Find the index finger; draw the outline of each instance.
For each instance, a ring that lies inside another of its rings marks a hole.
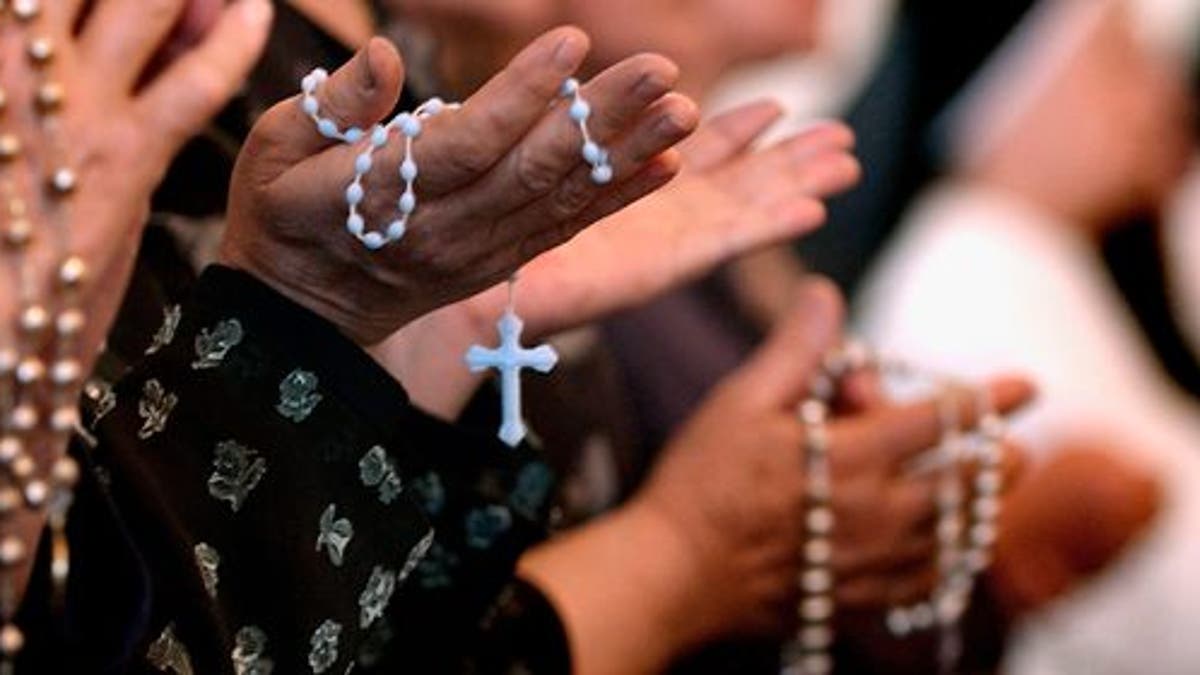
[[[931,449],[942,440],[944,411],[940,400],[934,399],[915,403],[883,408],[871,414],[832,423],[833,447],[864,461],[881,461],[891,468],[899,468]],[[1007,377],[997,379],[987,384],[997,414],[1008,415],[1029,404],[1035,396],[1035,390],[1031,382],[1023,378]],[[972,429],[980,423],[979,397],[969,391],[956,391],[948,395],[953,396],[958,407],[958,417],[961,429]]]

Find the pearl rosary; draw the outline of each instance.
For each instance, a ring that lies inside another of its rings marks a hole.
[[[420,172],[412,148],[423,130],[423,121],[448,109],[459,109],[461,104],[445,102],[438,98],[429,99],[410,113],[401,113],[385,124],[376,125],[368,132],[355,127],[341,130],[335,121],[321,115],[317,92],[329,77],[326,71],[318,68],[303,78],[301,104],[303,111],[313,122],[318,133],[328,139],[352,145],[368,139],[366,146],[356,158],[353,178],[345,193],[348,210],[346,230],[369,250],[376,251],[403,238],[407,231],[409,221],[417,207],[415,184]],[[473,346],[464,358],[472,373],[495,368],[501,377],[502,422],[498,437],[510,447],[516,447],[528,434],[522,415],[520,373],[529,367],[541,373],[550,373],[559,359],[552,347],[545,345],[532,349],[522,348],[520,340],[524,324],[516,314],[514,304],[515,276],[510,279],[508,304],[497,326],[501,342],[496,349]],[[398,170],[404,189],[397,203],[399,216],[391,221],[383,231],[369,231],[359,208],[366,196],[363,178],[374,167],[374,153],[388,144],[392,131],[398,131],[405,139],[404,155]],[[593,139],[588,126],[592,111],[582,94],[580,81],[569,77],[560,88],[560,98],[571,99],[567,109],[569,118],[577,125],[582,137],[581,157],[591,168],[591,180],[602,187],[614,179],[614,171],[608,151]]]
[[[929,600],[907,607],[895,607],[888,612],[887,626],[896,638],[935,628],[939,631],[938,663],[941,673],[951,673],[961,656],[960,622],[967,609],[977,576],[987,569],[996,537],[1003,480],[1001,469],[1006,423],[996,412],[989,392],[980,389],[976,406],[980,422],[971,453],[960,419],[957,389],[939,378],[941,397],[942,439],[930,458],[933,470],[939,471],[937,488],[938,580]],[[856,372],[872,371],[893,377],[912,378],[917,372],[906,364],[878,357],[859,344],[851,343],[825,357],[820,373],[813,379],[809,398],[800,404],[797,414],[804,428],[805,484],[805,539],[802,568],[798,580],[801,599],[797,614],[801,624],[795,639],[784,648],[784,672],[790,675],[826,675],[835,669],[831,651],[835,638],[832,624],[835,612],[832,534],[836,523],[831,504],[833,490],[827,425],[840,382]],[[962,469],[969,463],[977,464],[969,525],[963,521]]]
[[[0,133],[0,195],[3,199],[3,246],[21,299],[14,326],[0,328],[0,519],[6,526],[0,541],[0,673],[10,674],[26,639],[13,621],[18,608],[13,571],[32,554],[23,538],[13,533],[14,519],[21,514],[45,514],[51,530],[51,576],[56,600],[61,601],[69,571],[69,556],[64,523],[80,469],[70,457],[59,456],[46,468],[38,460],[57,456],[78,424],[76,399],[82,375],[78,339],[87,323],[81,308],[80,290],[88,272],[83,261],[70,253],[69,199],[77,186],[77,175],[70,168],[57,114],[66,100],[64,87],[52,77],[56,45],[48,38],[34,35],[26,44],[25,54],[38,79],[30,104],[41,125],[41,139],[23,138],[9,131]],[[55,305],[41,297],[43,282],[32,265],[29,249],[38,239],[30,203],[49,215],[49,229],[58,234],[52,244],[59,263],[53,284]],[[0,10],[15,19],[18,26],[35,27],[42,11],[39,0],[15,0]],[[26,143],[41,142],[49,151],[43,167],[33,160],[19,164]],[[0,88],[0,118],[17,104]],[[30,178],[17,169],[45,172],[44,177]],[[50,367],[41,359],[52,357]]]

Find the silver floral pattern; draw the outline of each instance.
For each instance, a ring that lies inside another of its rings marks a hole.
[[[268,639],[264,631],[254,626],[249,626],[241,629],[235,636],[235,646],[232,651],[231,658],[236,675],[271,675],[274,668],[274,662],[267,657],[267,647]]]
[[[415,493],[418,503],[427,516],[435,516],[439,514],[445,505],[446,498],[445,489],[438,474],[431,472],[427,472],[412,480],[409,485]]]
[[[316,551],[326,550],[331,562],[336,566],[342,566],[344,559],[345,549],[354,535],[354,527],[348,518],[336,518],[336,504],[330,504],[321,515],[319,525],[319,533],[316,543]]]
[[[473,510],[468,515],[465,522],[466,530],[466,543],[473,548],[484,549],[491,547],[496,540],[511,527],[512,517],[508,508],[498,505],[491,505],[486,507]]]
[[[435,531],[431,529],[414,547],[410,552],[403,567],[397,576],[397,583],[403,583],[423,561],[429,553],[434,544],[435,536]]]
[[[340,624],[331,620],[326,620],[315,631],[310,641],[311,649],[308,659],[309,665],[313,673],[318,675],[325,672],[336,663],[338,656],[338,645],[342,629]]]
[[[172,672],[176,675],[193,675],[193,669],[188,651],[175,635],[173,623],[168,624],[156,640],[149,646],[146,657],[148,662],[161,672]]]
[[[163,308],[164,317],[163,322],[155,334],[150,345],[145,351],[145,355],[153,355],[172,343],[174,339],[182,317],[182,309],[180,305],[176,304]]]
[[[391,504],[403,491],[403,484],[392,461],[382,446],[373,446],[363,457],[359,462],[360,478],[365,487],[377,487],[379,501],[385,504]]]
[[[239,511],[250,493],[259,483],[267,469],[266,462],[256,451],[229,439],[219,443],[216,447],[212,473],[207,482],[209,494],[216,499],[229,502],[233,513]]]
[[[192,368],[198,370],[215,368],[220,366],[231,349],[240,344],[244,337],[244,331],[240,322],[236,319],[229,319],[219,323],[211,329],[202,329],[194,341],[196,359],[192,364]]]
[[[163,431],[167,425],[170,415],[178,403],[178,398],[175,394],[168,392],[157,379],[150,379],[143,385],[143,395],[138,405],[138,413],[143,422],[138,434],[139,439],[146,440]]]
[[[360,613],[360,628],[365,629],[377,620],[382,617],[389,603],[397,585],[397,576],[395,572],[386,569],[381,566],[375,566],[359,599]]]
[[[296,369],[286,376],[279,386],[280,399],[276,407],[277,412],[284,417],[296,423],[302,422],[310,416],[323,397],[317,390],[319,383],[318,377],[313,373],[304,370]]]
[[[85,385],[84,394],[94,403],[91,426],[94,428],[105,417],[114,410],[117,404],[117,396],[111,383],[101,379],[93,379]]]
[[[221,560],[218,551],[207,543],[199,543],[194,548],[194,558],[207,594],[212,598],[216,598],[219,582],[219,568]]]

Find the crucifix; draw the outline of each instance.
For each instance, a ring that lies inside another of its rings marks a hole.
[[[511,302],[497,324],[500,340],[499,346],[493,350],[474,345],[467,353],[466,362],[472,372],[481,372],[490,369],[496,369],[501,377],[502,424],[499,434],[500,439],[511,447],[516,447],[525,437],[527,432],[522,413],[520,372],[529,367],[541,373],[549,373],[557,363],[558,355],[552,347],[546,344],[533,349],[523,348],[520,341],[524,324],[514,311]]]

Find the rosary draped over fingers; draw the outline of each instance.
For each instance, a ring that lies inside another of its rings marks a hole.
[[[324,316],[361,344],[374,344],[416,318],[505,280],[532,257],[573,237],[595,219],[596,204],[616,209],[669,181],[678,163],[671,148],[691,132],[695,114],[692,102],[670,92],[677,74],[674,64],[658,56],[642,55],[615,65],[582,87],[581,94],[591,105],[590,131],[608,151],[612,179],[601,186],[591,179],[593,167],[581,156],[580,128],[568,113],[571,103],[562,97],[563,84],[583,62],[588,49],[587,37],[574,28],[561,28],[540,37],[462,106],[426,119],[413,150],[420,167],[416,183],[420,207],[412,216],[403,239],[378,251],[367,251],[345,232],[344,194],[362,145],[350,147],[319,134],[297,99],[286,101],[264,115],[251,134],[235,171],[230,204],[230,228],[222,249],[225,261],[251,272],[286,295]],[[374,40],[326,81],[317,93],[322,114],[340,128],[367,128],[381,121],[396,105],[403,77],[401,59],[389,42]],[[393,218],[401,189],[393,174],[404,158],[402,143],[379,148],[363,181],[365,196],[359,208],[367,222],[384,223]]]

